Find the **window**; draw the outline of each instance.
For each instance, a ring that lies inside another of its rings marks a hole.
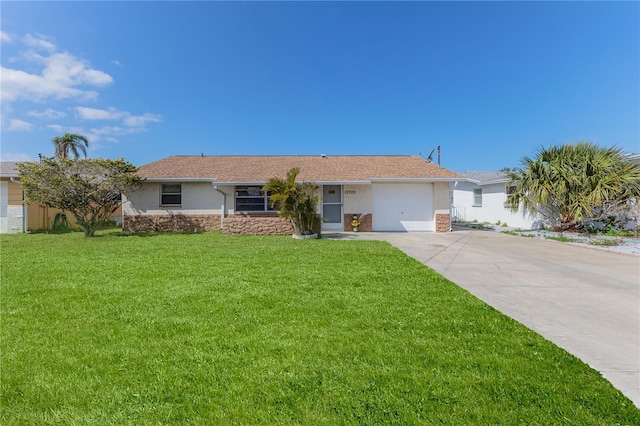
[[[161,188],[161,205],[181,205],[181,184],[163,184]]]
[[[474,198],[473,202],[473,206],[478,206],[478,207],[482,206],[482,188],[478,188],[473,190],[473,194]]]
[[[235,193],[235,210],[238,212],[258,212],[275,211],[276,209],[269,204],[269,194],[264,194],[261,186],[237,186]]]
[[[515,193],[515,189],[516,189],[515,185],[509,185],[511,186],[507,186],[506,191],[506,195],[509,196]]]

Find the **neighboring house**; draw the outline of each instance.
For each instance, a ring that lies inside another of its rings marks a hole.
[[[351,230],[352,215],[362,216],[361,231],[427,231],[448,232],[450,228],[450,183],[460,179],[460,175],[415,156],[202,156],[173,156],[142,166],[138,173],[147,180],[141,188],[130,194],[123,194],[124,229],[128,231],[184,231],[221,230],[224,234],[241,235],[283,235],[292,233],[291,225],[277,216],[262,188],[270,178],[285,178],[288,171],[294,167],[300,168],[299,181],[314,181],[318,186],[319,205],[318,210],[322,231],[338,231]]]
[[[23,201],[24,199],[24,194],[17,170],[16,162],[0,162],[0,233],[18,233],[52,228],[56,215],[63,212],[62,210],[48,207],[37,204],[25,205]],[[75,223],[72,215],[66,214],[67,218],[71,225]]]
[[[530,229],[539,227],[540,223],[537,218],[521,211],[514,213],[503,206],[509,193],[509,184],[510,180],[504,172],[466,172],[461,174],[466,178],[453,185],[452,220],[456,222],[472,222],[476,221],[480,223],[486,222],[494,224],[499,222],[508,226],[524,229]]]
[[[56,215],[64,213],[62,210],[48,207],[38,204],[25,205],[23,201],[24,199],[24,194],[17,170],[16,162],[0,162],[0,233],[19,233],[29,231],[46,230],[52,228],[55,220]],[[117,222],[121,222],[122,213],[120,208],[113,214],[112,219]],[[66,212],[66,216],[71,226],[75,226],[75,221],[72,214]]]
[[[27,209],[23,202],[23,193],[21,184],[19,183],[17,170],[14,162],[0,162],[0,233],[18,233],[25,232],[27,221]]]

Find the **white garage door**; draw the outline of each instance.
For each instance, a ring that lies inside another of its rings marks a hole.
[[[432,203],[433,197],[433,184],[372,184],[372,191],[373,204],[372,225],[373,231],[435,231],[434,216]]]
[[[7,233],[8,231],[8,182],[0,182],[0,233]]]

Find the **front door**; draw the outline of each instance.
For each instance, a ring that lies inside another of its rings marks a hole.
[[[323,185],[323,203],[322,226],[322,230],[343,230],[342,196],[342,189],[340,185]]]

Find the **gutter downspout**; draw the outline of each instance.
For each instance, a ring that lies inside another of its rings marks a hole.
[[[449,207],[450,212],[449,216],[450,220],[450,231],[451,233],[453,229],[452,226],[453,221],[454,197],[454,193],[455,189],[457,186],[459,181],[455,180],[451,188],[450,199],[450,209]]]
[[[21,190],[23,194],[23,201],[22,208],[23,212],[22,223],[22,232],[25,233],[27,232],[27,207],[25,203],[24,204],[25,196],[24,190],[21,189]],[[10,177],[10,181],[15,184],[19,185],[22,187],[21,183],[14,177]]]
[[[221,208],[221,221],[220,225],[222,230],[224,222],[225,212],[226,200],[226,196],[227,194],[223,191],[219,189],[218,185],[215,184],[215,182],[212,182],[213,189],[217,192],[223,195],[223,200]]]

